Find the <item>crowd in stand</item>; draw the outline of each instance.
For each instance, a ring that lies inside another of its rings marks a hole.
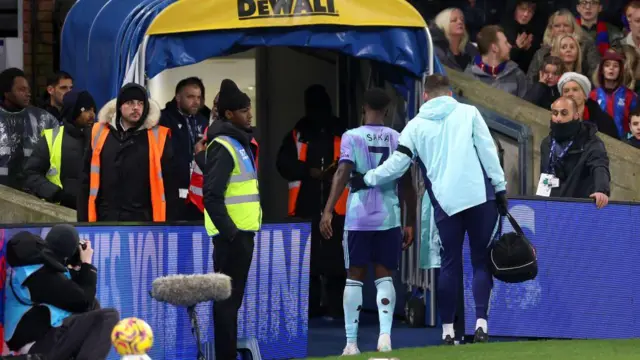
[[[477,1],[466,0],[453,3],[459,7],[446,8],[435,15],[429,13],[438,8],[435,1],[423,14],[428,18],[433,17],[430,28],[438,56],[442,63],[453,70],[464,71],[482,82],[549,110],[552,103],[561,96],[569,96],[577,103],[581,120],[596,124],[598,131],[636,146],[640,135],[633,133],[630,126],[632,110],[637,106],[640,74],[640,1],[582,0],[548,2],[538,0]]]
[[[45,93],[30,106],[31,90],[24,73],[18,69],[7,69],[0,76],[1,97],[0,118],[0,183],[29,192],[43,199],[78,210],[78,221],[148,221],[161,219],[200,220],[203,212],[201,178],[195,154],[203,149],[205,128],[218,114],[205,105],[205,89],[201,80],[195,77],[182,80],[176,87],[175,96],[163,109],[149,97],[143,88],[129,87],[99,111],[89,92],[73,89],[73,76],[60,71],[48,80]],[[640,146],[640,119],[634,117],[640,83],[640,0],[625,2],[597,0],[558,1],[526,0],[489,1],[455,0],[446,3],[457,7],[444,8],[444,1],[412,1],[428,20],[437,56],[448,68],[466,73],[485,83],[547,109],[561,96],[568,96],[576,103],[580,120],[593,124],[598,131],[636,147]],[[111,125],[115,132],[109,134],[98,149],[109,162],[102,166],[108,170],[92,183],[91,169],[97,170],[100,164],[89,158],[88,142],[97,140],[91,129],[96,121]],[[146,183],[139,188],[118,189],[137,174],[149,172],[156,166],[163,176]],[[171,129],[167,147],[162,136],[156,142],[150,131],[157,123]],[[163,193],[167,205],[162,216],[147,205],[162,197]],[[162,145],[156,164],[147,154],[158,144]],[[129,127],[123,114],[124,109],[144,121],[133,118]],[[93,198],[91,186],[100,186],[99,198]],[[118,122],[111,118],[117,115],[125,120]],[[53,131],[60,124],[62,131]]]

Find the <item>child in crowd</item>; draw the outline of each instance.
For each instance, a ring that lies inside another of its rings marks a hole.
[[[640,108],[637,107],[630,112],[629,128],[630,126],[631,135],[627,141],[627,143],[635,147],[636,148],[640,148]]]
[[[564,64],[560,58],[553,56],[546,56],[539,73],[537,82],[533,83],[525,95],[524,100],[528,101],[536,105],[545,109],[550,109],[551,105],[560,95],[557,85],[559,79],[565,71]]]
[[[595,87],[590,94],[590,98],[598,103],[601,109],[606,112],[613,118],[618,131],[619,138],[624,140],[630,135],[629,125],[630,111],[636,107],[638,98],[637,94],[625,86],[624,57],[620,54],[611,50],[605,53],[597,70],[593,77]]]

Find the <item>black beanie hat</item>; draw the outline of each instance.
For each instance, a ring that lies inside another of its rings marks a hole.
[[[134,86],[130,86],[123,89],[119,95],[117,99],[117,104],[119,108],[123,103],[128,101],[135,100],[146,102],[146,94],[141,87]]]
[[[248,95],[242,92],[232,80],[224,79],[221,84],[218,96],[218,115],[220,119],[225,120],[225,113],[227,110],[234,111],[246,108],[251,105],[251,101]]]
[[[123,104],[128,101],[135,100],[142,101],[144,104],[144,108],[140,120],[137,124],[138,127],[142,125],[148,116],[150,104],[147,95],[146,89],[140,85],[135,83],[128,83],[121,88],[118,96],[116,102],[116,115],[117,119],[120,119],[121,115],[120,109]]]
[[[89,92],[85,91],[76,90],[74,89],[65,94],[63,99],[62,118],[70,123],[74,123],[77,118],[79,117],[82,112],[93,108],[97,112],[95,101]]]
[[[78,251],[79,243],[79,234],[74,226],[66,224],[60,224],[51,228],[45,239],[49,247],[58,259],[60,261],[70,258]]]

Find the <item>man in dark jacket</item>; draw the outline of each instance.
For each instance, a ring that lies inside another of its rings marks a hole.
[[[227,300],[214,302],[213,310],[215,333],[215,349],[216,359],[223,360],[237,359],[237,312],[241,306],[254,251],[254,238],[261,225],[262,215],[260,204],[256,169],[253,161],[255,157],[251,145],[251,105],[250,98],[239,90],[231,80],[225,79],[221,85],[218,104],[219,119],[209,126],[206,136],[208,141],[204,171],[204,185],[205,227],[214,242],[214,271],[226,274],[232,278],[233,286],[231,297]]]
[[[321,313],[326,310],[329,316],[336,318],[342,318],[342,296],[346,279],[342,243],[345,209],[337,209],[332,224],[334,237],[324,240],[319,229],[321,214],[330,193],[332,176],[335,172],[340,154],[340,141],[345,128],[339,119],[333,116],[330,98],[325,89],[319,85],[314,85],[305,90],[305,102],[306,116],[297,123],[294,129],[285,136],[279,151],[276,165],[279,172],[289,183],[288,216],[308,219],[312,221],[311,249],[311,279],[309,299],[309,313],[311,317],[324,315]],[[321,308],[323,276],[327,303],[324,309]]]
[[[147,96],[146,89],[139,85],[131,83],[124,86],[116,99],[111,100],[99,111],[97,123],[93,125],[91,140],[85,154],[82,188],[78,196],[78,221],[152,221],[161,222],[174,219],[174,213],[178,208],[178,190],[174,180],[173,153],[168,129],[158,125],[160,110],[158,104]]]
[[[49,360],[84,359],[105,359],[110,350],[110,333],[119,319],[118,311],[111,309],[96,309],[96,298],[97,270],[92,264],[93,251],[89,242],[80,245],[77,231],[71,225],[59,225],[52,228],[45,241],[29,232],[19,232],[7,243],[7,260],[10,267],[5,311],[5,339],[9,348],[14,351],[45,355]],[[79,251],[78,270],[70,272],[66,265]]]
[[[62,120],[62,113],[65,94],[73,89],[73,79],[70,74],[63,71],[60,71],[53,74],[47,78],[47,86],[46,91],[42,99],[42,103],[41,108],[48,112],[61,122]]]
[[[176,182],[178,186],[180,198],[183,200],[183,208],[187,205],[186,200],[188,192],[191,174],[194,150],[196,144],[200,139],[208,123],[208,119],[199,113],[202,105],[202,91],[200,87],[201,81],[197,78],[192,77],[181,80],[176,87],[175,96],[173,100],[167,103],[165,109],[161,112],[160,125],[171,129],[171,141],[174,154],[175,172]],[[185,214],[187,211],[180,211],[181,215]],[[189,220],[182,216],[180,219]]]
[[[47,112],[41,109],[30,105],[31,99],[31,89],[23,71],[16,68],[10,68],[0,72],[0,184],[12,187],[19,190],[23,190],[24,174],[23,170],[25,161],[31,154],[41,136],[43,130],[57,127],[59,123],[57,119]]]
[[[74,90],[65,94],[62,115],[63,125],[59,128],[45,130],[32,155],[27,161],[25,168],[25,187],[35,195],[49,202],[59,203],[63,206],[76,209],[78,192],[80,188],[81,176],[83,169],[82,162],[87,139],[95,120],[95,101],[87,91],[78,91]]]
[[[579,198],[593,198],[597,207],[601,208],[607,205],[610,192],[610,183],[609,160],[604,144],[596,134],[597,130],[595,125],[580,120],[576,103],[571,98],[561,97],[552,104],[551,130],[549,136],[542,140],[540,151],[541,155],[540,179],[536,195],[545,196]]]

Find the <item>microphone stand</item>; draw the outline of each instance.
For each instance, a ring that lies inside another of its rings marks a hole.
[[[197,345],[197,360],[206,360],[206,359],[202,350],[201,340],[200,336],[200,332],[197,319],[197,314],[195,309],[195,305],[193,305],[186,308],[190,319],[192,328],[192,332],[196,339]]]

